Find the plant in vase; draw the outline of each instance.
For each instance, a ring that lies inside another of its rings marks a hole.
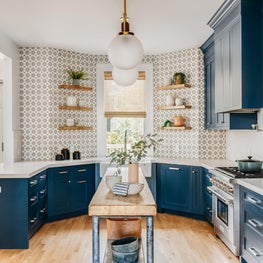
[[[185,77],[186,77],[184,73],[180,72],[176,72],[175,74],[174,72],[173,79],[173,84],[177,85],[182,84],[186,83],[185,82]]]
[[[84,80],[89,80],[89,78],[87,78],[87,73],[82,70],[84,69],[81,69],[76,71],[69,67],[67,70],[68,76],[69,74],[68,80],[72,80],[73,81],[73,85],[78,85],[76,86],[80,85],[80,81],[81,79]]]
[[[125,132],[124,146],[124,150],[122,151],[116,151],[112,152],[109,156],[111,158],[110,165],[113,163],[116,163],[116,171],[115,175],[120,175],[121,170],[120,169],[121,166],[128,164],[128,182],[131,183],[137,183],[138,181],[139,162],[144,158],[147,156],[148,150],[152,148],[154,152],[157,146],[162,140],[157,138],[157,134],[148,134],[144,136],[139,140],[131,145],[130,149],[127,149],[127,129]]]

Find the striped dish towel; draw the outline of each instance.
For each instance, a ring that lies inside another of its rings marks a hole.
[[[129,183],[116,183],[113,188],[113,190],[112,190],[115,195],[126,196],[127,196],[128,193]]]

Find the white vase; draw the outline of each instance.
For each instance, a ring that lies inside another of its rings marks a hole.
[[[173,96],[169,94],[169,95],[166,96],[166,106],[173,106],[174,104],[174,97]]]
[[[176,106],[180,106],[184,104],[184,99],[178,97],[178,98],[175,99],[175,104]]]
[[[68,96],[66,100],[67,106],[76,106],[77,105],[77,101],[76,97],[72,96]]]

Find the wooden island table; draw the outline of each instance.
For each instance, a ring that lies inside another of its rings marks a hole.
[[[147,263],[154,263],[154,217],[156,214],[156,204],[149,188],[146,180],[141,171],[140,170],[139,182],[144,184],[144,188],[139,194],[135,195],[131,195],[124,197],[115,195],[108,190],[105,180],[105,175],[102,179],[95,194],[94,195],[89,205],[89,215],[92,216],[92,251],[93,263],[100,263],[100,232],[99,234],[100,226],[100,218],[117,218],[142,217],[146,217],[146,239],[147,251],[146,255]],[[122,181],[127,181],[127,169],[123,169],[122,174],[124,173]]]

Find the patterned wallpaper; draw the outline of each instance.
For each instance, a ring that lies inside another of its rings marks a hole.
[[[154,114],[154,127],[156,132],[166,119],[173,120],[175,115],[183,115],[186,125],[192,127],[192,130],[179,131],[169,130],[159,131],[160,137],[164,138],[164,142],[155,154],[159,157],[190,158],[197,158],[212,159],[225,158],[225,131],[208,131],[204,130],[204,72],[203,55],[200,49],[196,48],[159,55],[155,56],[154,67],[154,80],[155,86],[162,86],[170,83],[170,79],[175,72],[184,72],[186,75],[186,83],[191,84],[191,88],[187,88],[172,90],[160,90],[154,89],[154,103],[155,107]],[[157,106],[164,105],[168,94],[185,99],[186,105],[191,105],[192,109],[166,110],[156,110]]]
[[[20,48],[20,106],[21,128],[23,132],[22,147],[22,160],[54,160],[55,153],[60,151],[63,147],[69,147],[71,152],[79,149],[83,158],[96,156],[96,68],[97,64],[109,63],[107,57],[103,55],[91,55],[50,48]],[[159,157],[178,158],[225,158],[225,131],[204,131],[204,73],[202,52],[198,49],[191,49],[153,56],[145,56],[143,63],[153,63],[154,73],[154,130],[165,140],[158,149],[155,155]],[[57,85],[66,83],[67,75],[65,69],[69,66],[76,68],[82,68],[88,72],[90,80],[81,82],[84,85],[93,86],[93,91],[77,91],[58,89]],[[157,91],[156,86],[168,84],[172,75],[176,71],[183,71],[187,77],[187,82],[193,86],[188,89]],[[93,111],[89,112],[81,111],[64,111],[58,110],[58,105],[65,103],[68,94],[85,100],[87,106],[93,107]],[[191,126],[193,130],[181,131],[161,131],[157,128],[167,119],[171,119],[178,114],[185,116],[187,126]],[[159,105],[165,105],[166,94],[171,94],[175,96],[184,98],[187,104],[191,105],[193,109],[163,111],[155,109]],[[93,131],[59,131],[57,127],[65,123],[66,118],[72,118],[83,121],[84,125],[93,126]]]

